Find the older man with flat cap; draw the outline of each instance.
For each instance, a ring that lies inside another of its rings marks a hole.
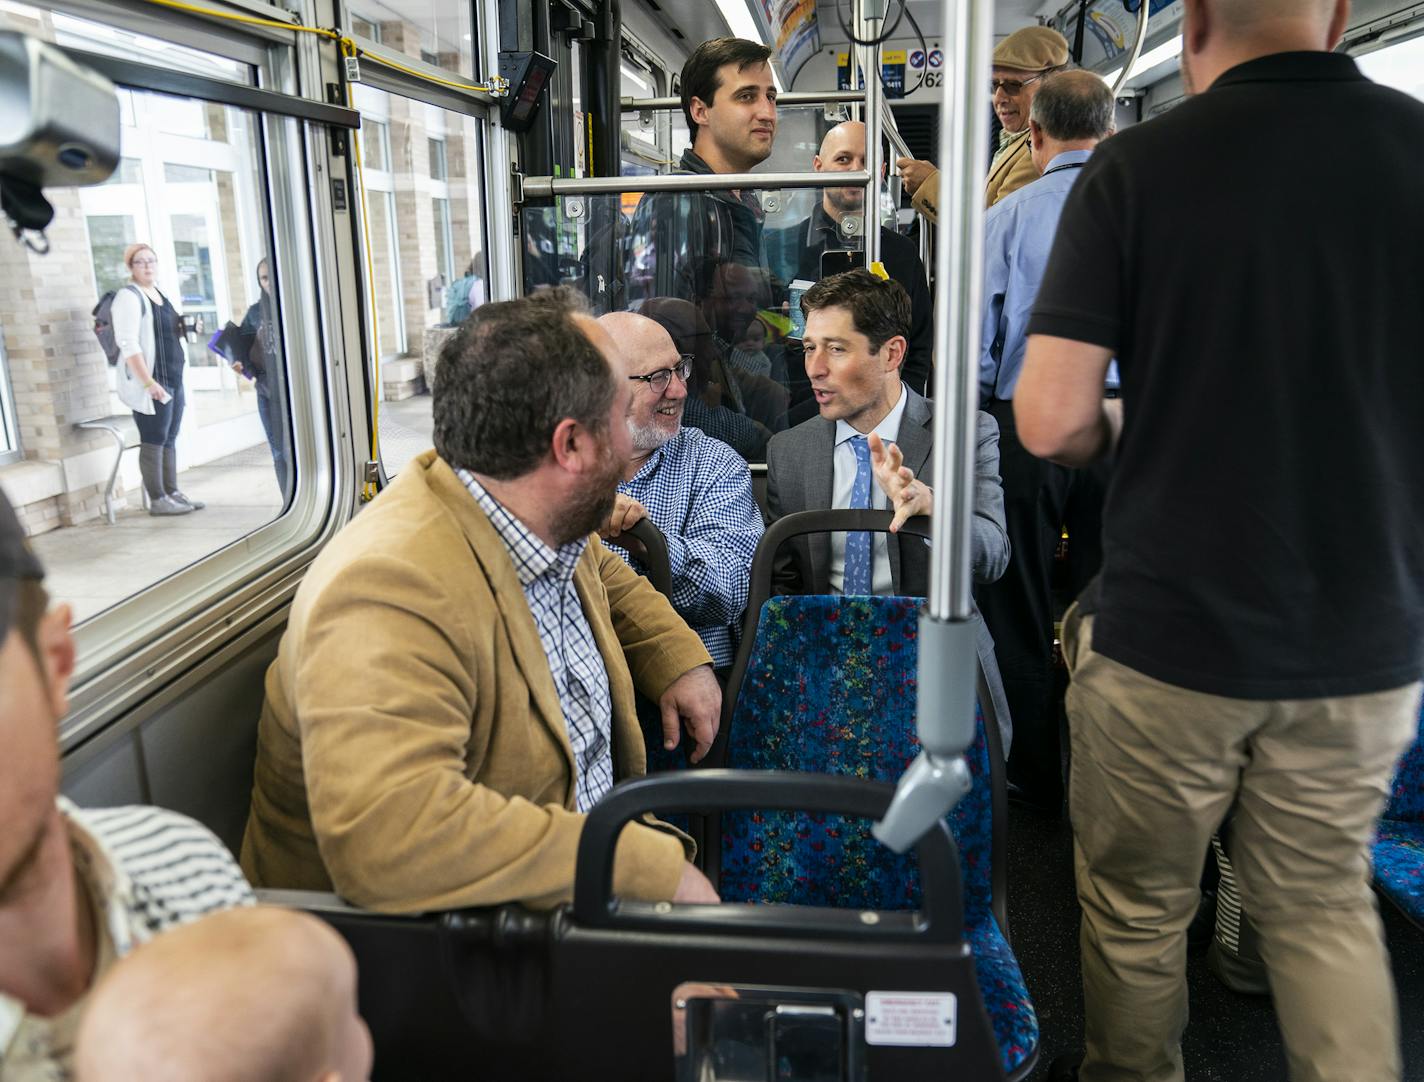
[[[1001,125],[998,149],[991,163],[985,191],[985,205],[990,208],[1005,197],[1037,179],[1040,174],[1031,157],[1029,134],[1029,109],[1042,78],[1069,65],[1069,46],[1064,36],[1049,27],[1033,26],[1018,30],[1001,41],[994,50],[990,84],[993,107]],[[937,220],[938,170],[930,163],[910,158],[899,158],[896,164],[915,208],[933,222]]]

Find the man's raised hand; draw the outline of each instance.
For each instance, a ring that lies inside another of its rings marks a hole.
[[[872,466],[877,483],[886,494],[894,515],[889,531],[895,534],[908,518],[933,514],[933,489],[925,483],[917,481],[912,470],[903,465],[903,456],[898,446],[892,444],[887,448],[878,434],[872,433],[868,438]]]

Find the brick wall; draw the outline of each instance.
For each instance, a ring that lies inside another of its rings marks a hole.
[[[425,327],[441,321],[444,315],[428,306],[427,281],[438,273],[435,240],[435,229],[429,186],[429,148],[424,104],[395,97],[391,110],[392,171],[395,185],[396,229],[400,254],[401,289],[406,324],[407,354],[421,356]]]
[[[58,463],[106,445],[104,435],[74,430],[75,421],[109,413],[108,367],[92,332],[91,310],[97,299],[85,224],[76,189],[48,189],[46,193],[56,212],[47,233],[51,251],[42,256],[14,244],[0,245],[0,325],[24,459]],[[28,528],[35,532],[92,519],[98,512],[103,486],[91,484],[42,499],[40,505],[20,509]]]

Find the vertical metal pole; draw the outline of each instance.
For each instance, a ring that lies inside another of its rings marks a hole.
[[[879,187],[882,161],[881,150],[883,88],[881,82],[880,46],[856,46],[856,52],[864,83],[863,121],[866,129],[866,170],[869,174],[863,208],[863,243],[867,266],[880,260]],[[856,0],[856,35],[864,41],[878,37],[883,27],[885,0]]]
[[[991,0],[942,0],[946,72],[943,88],[939,151],[941,191],[936,260],[935,361],[934,398],[936,402],[934,458],[938,528],[931,560],[928,613],[935,620],[966,620],[971,612],[970,580],[977,398],[977,364],[980,353],[981,293],[983,250],[983,149],[987,144],[988,112],[982,107],[984,87],[988,84],[992,13]]]
[[[588,176],[617,176],[621,170],[621,141],[622,123],[619,44],[621,29],[621,6],[618,0],[601,0],[595,19],[596,30],[594,39],[585,46],[586,68],[584,75],[585,122],[593,125],[593,137],[590,141],[591,156],[588,165]]]
[[[917,723],[921,752],[897,783],[895,798],[872,833],[886,845],[902,853],[944,816],[973,784],[963,753],[974,741],[977,658],[970,586],[983,222],[982,184],[987,115],[981,104],[988,77],[992,0],[942,0],[946,76],[942,100],[940,152],[941,180],[937,270],[934,470],[936,479],[935,544],[932,552],[928,607],[920,614]]]
[[[511,134],[502,127],[500,110],[497,106],[490,109],[485,129],[483,203],[486,228],[488,285],[488,299],[494,301],[513,300],[519,292],[513,238],[513,219],[516,209],[512,203],[512,169]],[[499,73],[500,31],[500,7],[497,0],[479,0],[478,9],[481,19],[481,72],[484,77]]]

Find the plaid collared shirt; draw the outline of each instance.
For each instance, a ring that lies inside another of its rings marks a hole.
[[[748,596],[751,562],[763,532],[762,515],[754,499],[750,473],[745,461],[725,444],[695,428],[686,426],[653,453],[633,478],[618,485],[619,491],[639,501],[667,541],[674,608],[700,637],[718,669],[732,664]],[[609,547],[641,572],[644,567],[618,546]]]
[[[612,707],[607,672],[573,581],[574,571],[588,541],[584,537],[553,550],[488,493],[469,470],[459,469],[456,473],[486,515],[508,550],[540,637],[559,699],[576,766],[575,790],[577,811],[587,812],[613,787],[611,744]]]

